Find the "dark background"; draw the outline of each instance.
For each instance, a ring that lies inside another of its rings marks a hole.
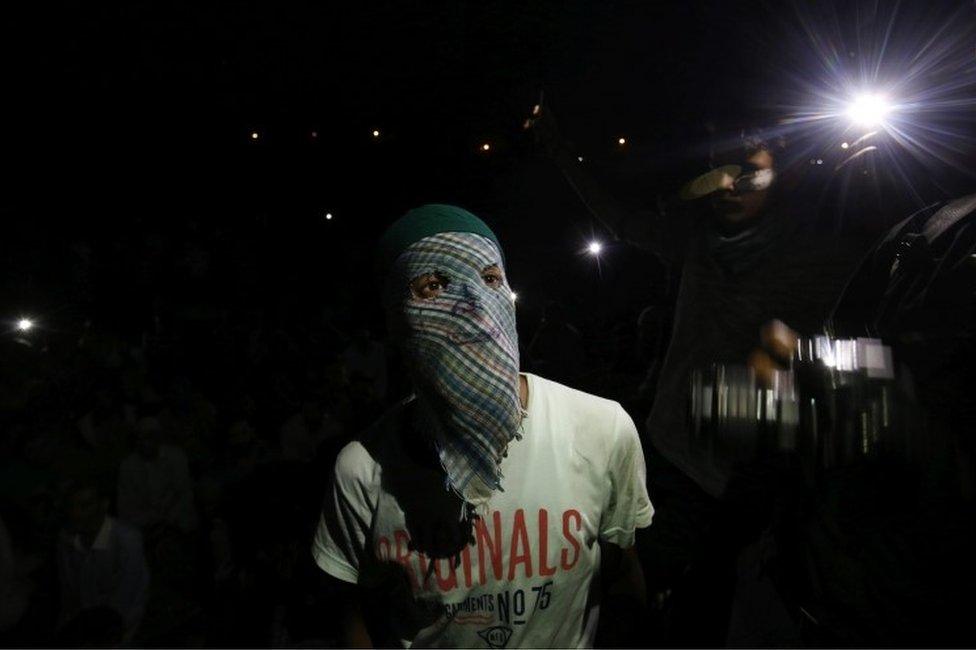
[[[68,243],[81,237],[100,249],[114,240],[133,258],[143,257],[134,242],[150,232],[179,232],[186,221],[208,236],[225,235],[261,245],[246,255],[254,266],[248,278],[223,261],[219,300],[242,291],[253,304],[322,299],[323,281],[345,274],[372,281],[366,260],[377,232],[405,209],[424,202],[455,202],[483,216],[500,231],[528,321],[555,286],[568,294],[593,277],[593,260],[575,255],[597,229],[592,217],[519,126],[541,91],[586,163],[620,198],[647,210],[704,166],[709,141],[728,135],[741,123],[771,125],[798,107],[817,106],[810,85],[832,85],[828,52],[836,54],[850,76],[892,77],[923,42],[959,16],[966,3],[562,2],[517,3],[502,1],[417,8],[398,3],[59,3],[4,10],[3,60],[6,121],[7,188],[2,203],[9,248],[5,277],[30,275],[29,290],[12,282],[10,304],[39,315],[63,308]],[[99,312],[133,313],[130,258],[106,253],[102,267],[109,280],[98,288]],[[600,307],[613,302],[610,288],[624,284],[627,295],[668,292],[652,268],[623,274],[623,253],[605,264]],[[376,302],[368,291],[352,291],[358,313],[374,310]]]
[[[227,453],[230,425],[247,419],[269,451],[261,473],[222,483],[218,506],[204,513],[188,564],[199,568],[196,578],[156,589],[139,641],[143,644],[204,645],[335,642],[337,630],[324,612],[329,599],[309,587],[308,537],[335,447],[373,418],[383,398],[362,398],[362,386],[343,369],[341,357],[355,331],[366,326],[382,341],[383,324],[372,269],[372,244],[384,227],[410,207],[429,202],[457,203],[489,221],[505,246],[509,281],[518,294],[519,327],[526,369],[535,369],[529,347],[547,304],[558,300],[577,332],[585,364],[572,384],[624,402],[637,420],[649,405],[635,390],[667,340],[639,341],[636,316],[655,305],[666,322],[678,276],[648,253],[613,242],[521,124],[541,95],[591,174],[623,203],[647,212],[668,201],[684,181],[706,169],[709,148],[744,124],[782,127],[782,119],[822,100],[813,88],[832,85],[831,74],[886,79],[900,72],[935,34],[972,55],[975,10],[968,2],[615,2],[490,0],[474,3],[337,2],[61,2],[0,8],[0,82],[2,86],[0,279],[4,488],[2,513],[18,549],[39,559],[30,624],[20,642],[51,643],[58,582],[51,564],[64,483],[98,463],[110,470],[96,478],[114,491],[113,456],[85,447],[75,423],[93,408],[98,390],[111,395],[112,408],[149,416],[198,404],[200,440],[170,439],[186,449],[196,487],[233,461]],[[866,242],[912,210],[944,195],[926,166],[908,158],[872,177],[857,201],[874,201],[850,231]],[[341,426],[342,434],[296,470],[274,458],[279,427],[311,398]],[[207,532],[217,518],[232,522],[236,587],[215,584]],[[972,124],[969,103],[940,116],[953,134]],[[959,76],[945,66],[920,75],[933,85]],[[582,252],[593,237],[609,243],[599,260]],[[29,336],[16,335],[13,324],[24,315],[38,322]],[[293,569],[275,572],[262,563],[271,554]],[[971,98],[972,78],[947,92]]]

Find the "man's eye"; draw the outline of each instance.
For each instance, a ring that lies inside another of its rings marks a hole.
[[[446,278],[431,277],[418,279],[414,285],[414,291],[420,298],[432,298],[436,297],[446,288],[449,282]]]

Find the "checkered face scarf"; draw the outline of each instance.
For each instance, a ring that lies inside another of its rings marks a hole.
[[[417,396],[421,426],[438,453],[448,484],[469,503],[478,507],[486,503],[493,489],[501,489],[500,463],[512,438],[520,438],[522,412],[519,396],[519,358],[513,298],[506,282],[489,287],[483,279],[483,271],[494,264],[502,269],[502,256],[491,240],[473,233],[449,232],[427,237],[411,245],[395,260],[385,301],[396,340],[403,353]],[[429,298],[414,297],[409,286],[412,280],[429,273],[444,277],[446,283],[437,297]]]

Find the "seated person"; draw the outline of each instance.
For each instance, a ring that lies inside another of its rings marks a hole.
[[[61,625],[66,625],[83,613],[98,608],[108,608],[118,613],[124,622],[124,639],[131,639],[142,618],[148,594],[149,573],[144,556],[142,537],[138,530],[107,515],[108,499],[92,484],[81,482],[70,487],[67,496],[67,520],[58,542],[58,563],[62,600],[60,619]]]
[[[163,527],[172,527],[184,532],[192,531],[196,525],[196,511],[193,499],[193,491],[186,454],[178,447],[161,443],[162,426],[156,418],[146,417],[136,424],[136,449],[125,458],[120,467],[118,483],[118,508],[120,518],[145,530]]]

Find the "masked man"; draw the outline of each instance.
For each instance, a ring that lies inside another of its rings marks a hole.
[[[487,647],[580,647],[593,645],[601,600],[618,611],[643,600],[643,579],[633,549],[635,529],[650,525],[653,511],[645,489],[644,459],[634,424],[620,405],[520,371],[514,304],[505,274],[502,250],[494,233],[476,216],[451,205],[427,205],[407,213],[387,230],[380,242],[378,260],[388,324],[416,392],[340,452],[312,550],[316,562],[326,574],[358,587],[349,591],[344,618],[344,642],[351,647],[385,643],[380,628],[404,646]],[[369,594],[384,594],[382,604]]]

